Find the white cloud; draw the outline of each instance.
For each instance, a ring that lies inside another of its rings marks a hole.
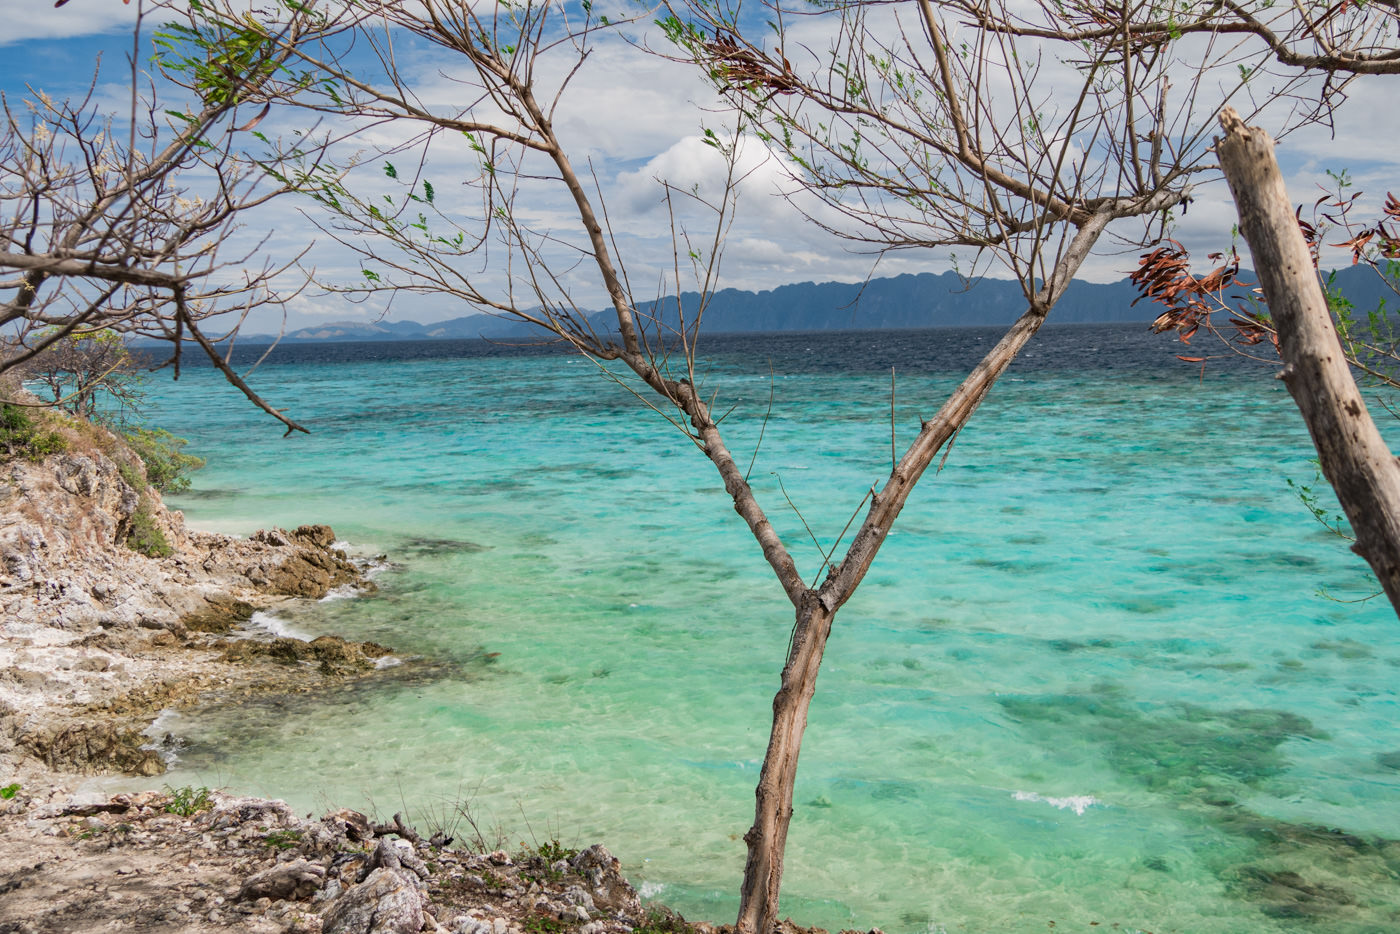
[[[670,225],[657,178],[712,198],[721,193],[726,173],[723,160],[699,133],[706,126],[723,135],[727,125],[716,98],[695,69],[651,55],[614,37],[601,39],[564,94],[554,122],[577,170],[591,189],[594,176],[605,194],[614,235],[639,295],[674,286]],[[792,202],[834,224],[838,215],[795,185],[789,167],[751,139],[741,149],[742,196],[729,238],[721,287],[761,290],[794,281],[860,281],[868,276],[945,270],[952,264],[947,253],[912,249],[878,258],[807,223]],[[1295,200],[1309,201],[1325,168],[1351,168],[1359,184],[1379,198],[1394,182],[1396,165],[1389,125],[1389,86],[1377,81],[1357,81],[1338,124],[1337,140],[1313,131],[1288,136],[1280,150]],[[277,255],[293,255],[315,236],[321,241],[308,259],[325,279],[349,282],[360,279],[358,259],[317,232],[299,210],[313,207],[303,199],[284,199],[267,206],[229,246],[234,248],[273,231],[267,247]],[[0,0],[0,9],[19,25],[0,42],[118,30],[130,24],[133,9],[111,0],[74,0],[60,9]],[[440,206],[466,222],[481,208],[459,183],[475,176],[479,161],[460,138],[447,134],[437,139],[426,170],[440,193]],[[1228,245],[1235,211],[1222,184],[1205,185],[1173,231],[1198,255]],[[533,228],[581,248],[580,225],[571,199],[558,183],[535,179],[522,183],[518,215]],[[430,109],[456,109],[471,98],[459,80],[461,65],[441,50],[415,48],[399,60],[412,69],[410,84]],[[1096,281],[1116,280],[1137,266],[1142,223],[1123,222],[1084,267],[1081,276]],[[828,43],[829,17],[800,17],[790,23],[783,52],[799,67],[822,64]],[[402,143],[404,131],[380,125],[357,134],[342,151],[364,150],[369,162],[356,184],[374,196],[390,191],[375,151]],[[340,297],[306,294],[292,305],[293,322],[373,317],[383,305],[348,306]],[[578,253],[560,247],[562,281],[586,307],[602,307],[605,299],[590,263]],[[393,308],[393,316],[429,320],[467,313],[461,303],[406,296]],[[573,62],[566,56],[541,62],[537,75],[548,99]],[[690,204],[677,214],[698,242],[705,242],[710,222]],[[1075,76],[1063,67],[1046,65],[1035,91],[1047,94]],[[298,117],[274,114],[262,128],[271,135],[291,130]],[[102,87],[102,102],[124,107],[125,89]],[[893,8],[875,8],[871,12],[898,37]],[[492,263],[485,271],[504,289],[504,263]],[[1219,105],[1202,94],[1196,105],[1203,110]],[[403,171],[412,156],[390,156]],[[963,269],[973,254],[962,250]],[[1190,119],[1208,127],[1204,114]]]
[[[71,0],[62,7],[56,8],[46,0],[0,0],[0,21],[5,22],[5,29],[0,32],[0,45],[11,45],[32,40],[72,38],[97,35],[119,31],[129,32],[136,21],[138,4],[120,4],[115,0]]]

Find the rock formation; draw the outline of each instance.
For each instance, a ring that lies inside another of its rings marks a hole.
[[[311,642],[240,631],[256,611],[293,598],[319,598],[340,587],[371,591],[364,565],[337,548],[333,530],[322,525],[260,531],[247,539],[188,530],[180,513],[165,509],[158,492],[145,484],[143,463],[113,435],[96,426],[81,424],[68,431],[67,450],[37,462],[17,457],[0,463],[0,775],[21,774],[26,767],[81,774],[112,771],[151,776],[165,771],[164,754],[142,732],[162,709],[189,705],[213,690],[305,690],[296,683],[371,673],[389,648],[326,636]],[[147,553],[132,548],[138,536]]]

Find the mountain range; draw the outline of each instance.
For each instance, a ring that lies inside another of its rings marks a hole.
[[[758,292],[727,289],[714,293],[705,315],[705,330],[710,333],[785,331],[813,331],[1003,325],[1012,322],[1026,307],[1018,282],[985,278],[969,286],[955,272],[903,275],[857,283],[798,283]],[[338,341],[387,341],[483,338],[502,339],[540,336],[532,326],[485,314],[477,313],[427,324],[409,320],[365,322],[334,322],[296,329],[280,338],[285,342]],[[1149,322],[1159,314],[1161,307],[1139,297],[1138,291],[1127,278],[1106,284],[1075,281],[1050,314],[1050,323]],[[1368,267],[1356,266],[1337,271],[1336,286],[1360,309],[1375,309],[1388,291]],[[676,319],[676,299],[671,296],[639,311],[644,315],[660,315],[673,327]],[[590,314],[590,321],[600,333],[616,330],[611,309]],[[699,298],[696,293],[683,293],[680,306],[691,314]],[[276,339],[267,335],[244,335],[242,342],[255,343]],[[1240,279],[1253,283],[1253,273],[1245,270]]]

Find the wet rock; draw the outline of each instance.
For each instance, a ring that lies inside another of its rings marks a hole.
[[[348,641],[334,636],[322,636],[309,642],[291,637],[282,637],[267,641],[255,639],[241,639],[228,644],[223,657],[229,661],[247,661],[265,658],[286,664],[315,663],[323,674],[338,675],[374,669],[374,659],[390,653],[390,648],[374,643],[361,643]]]
[[[310,547],[329,550],[336,540],[334,532],[330,526],[322,524],[300,526],[291,533],[291,539]]]
[[[20,742],[51,769],[82,774],[100,774],[112,772],[149,776],[163,774],[166,766],[158,751],[141,748],[147,739],[137,730],[123,727],[110,721],[85,721],[75,720],[43,725],[21,737]]]
[[[182,621],[186,629],[190,631],[227,634],[236,626],[249,620],[257,609],[253,604],[243,600],[239,600],[225,594],[216,594],[207,598],[207,608],[185,616]]]

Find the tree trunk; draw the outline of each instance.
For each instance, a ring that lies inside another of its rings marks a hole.
[[[1368,561],[1395,610],[1400,614],[1400,466],[1382,439],[1362,399],[1340,345],[1324,295],[1274,156],[1272,139],[1261,128],[1245,126],[1236,112],[1227,106],[1219,118],[1226,135],[1217,147],[1221,165],[1238,208],[1241,232],[1251,248],[1257,273],[1278,335],[1283,368],[1279,375],[1296,402],[1314,442],[1323,474],[1334,489],[1357,537],[1353,549]]]
[[[736,934],[771,934],[777,926],[784,851],[790,819],[798,758],[824,649],[835,614],[860,584],[916,483],[941,448],[960,430],[1019,352],[1036,333],[1113,216],[1107,211],[1095,214],[1082,224],[1027,310],[921,429],[881,491],[873,497],[871,507],[845,556],[818,590],[806,590],[797,597],[792,644],[773,705],[772,731],[756,791],[755,823],[744,837],[748,850]]]
[[[797,608],[792,647],[781,677],[781,686],[774,698],[772,730],[756,790],[756,822],[745,835],[748,853],[741,891],[741,904],[736,926],[741,934],[767,933],[776,926],[786,838],[792,814],[792,799],[800,749],[810,704],[834,612],[826,610],[813,591],[808,591]]]

